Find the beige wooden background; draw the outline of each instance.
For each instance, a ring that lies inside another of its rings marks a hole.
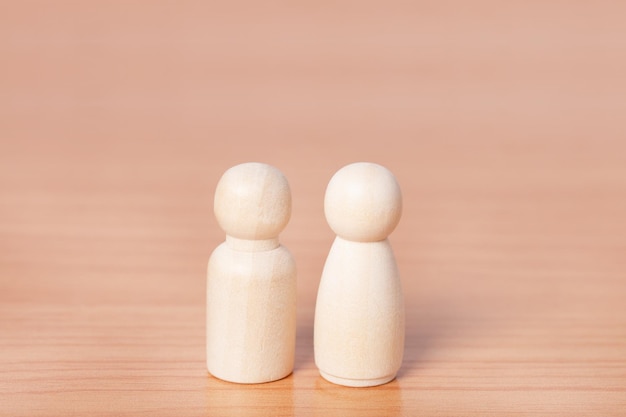
[[[463,415],[626,416],[626,3],[597,1],[287,2],[91,1],[5,1],[0,4],[0,416],[118,415]],[[263,161],[277,166],[289,177],[294,197],[293,217],[281,240],[296,256],[299,269],[298,351],[295,374],[277,383],[243,387],[208,377],[204,363],[205,265],[211,250],[224,239],[212,215],[212,192],[223,170],[243,161]],[[319,377],[312,358],[312,314],[321,270],[333,237],[323,218],[323,191],[332,174],[346,163],[362,160],[380,162],[396,173],[405,195],[404,219],[391,237],[401,271],[407,304],[407,339],[404,365],[396,381],[373,390],[335,387]]]

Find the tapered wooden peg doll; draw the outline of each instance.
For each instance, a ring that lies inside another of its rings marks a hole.
[[[401,365],[404,347],[404,311],[402,290],[397,266],[391,246],[387,238],[397,225],[401,216],[402,200],[400,188],[393,174],[382,166],[371,163],[355,163],[342,168],[332,178],[326,190],[324,205],[325,215],[332,230],[337,234],[324,267],[318,293],[315,313],[314,334],[315,361],[323,377],[331,382],[345,386],[362,387],[381,385],[394,379]]]
[[[214,209],[217,221],[226,234],[226,241],[214,250],[208,264],[207,291],[207,370],[217,378],[238,383],[261,383],[281,379],[293,371],[296,328],[296,267],[292,256],[288,250],[279,243],[278,235],[289,221],[291,210],[291,195],[287,179],[278,169],[262,163],[245,163],[231,168],[224,173],[217,186],[215,194]]]

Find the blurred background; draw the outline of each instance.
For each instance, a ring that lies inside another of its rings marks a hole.
[[[597,359],[624,365],[626,273],[626,1],[412,1],[307,2],[115,1],[5,1],[0,4],[0,302],[5,312],[0,329],[18,333],[6,317],[11,305],[130,306],[132,311],[151,305],[198,307],[189,316],[195,339],[188,353],[200,361],[203,354],[203,311],[206,261],[212,249],[225,239],[212,214],[213,191],[221,174],[232,165],[248,161],[268,162],[285,172],[293,191],[293,215],[280,240],[294,253],[299,267],[300,367],[313,367],[310,348],[312,311],[323,263],[334,237],[323,216],[323,191],[334,172],[347,163],[364,160],[383,164],[396,174],[404,192],[404,217],[392,237],[406,293],[409,354],[405,376],[429,358],[520,358],[541,361]],[[528,376],[530,385],[553,384],[558,375],[522,374],[518,372],[494,371],[515,381]],[[601,386],[619,387],[624,375],[602,373]],[[598,342],[584,352],[571,347],[591,339]],[[46,329],[44,321],[33,321],[33,328]],[[458,336],[457,345],[445,341]]]
[[[113,303],[128,301],[202,302],[204,294],[196,271],[223,237],[212,215],[212,193],[222,171],[237,163],[260,160],[284,170],[292,185],[295,212],[282,240],[295,252],[303,270],[320,269],[333,237],[322,216],[323,189],[334,172],[347,163],[364,160],[385,164],[397,175],[405,193],[405,216],[394,237],[405,248],[402,260],[412,276],[433,267],[500,265],[504,271],[509,261],[575,263],[577,271],[594,248],[611,258],[610,244],[624,243],[624,193],[626,189],[626,78],[625,2],[493,2],[272,2],[138,1],[66,2],[4,2],[0,8],[0,236],[4,299],[36,297],[23,289],[47,275],[45,294],[58,301],[90,302],[91,297]],[[83,268],[64,289],[52,279],[54,268]],[[154,280],[170,280],[174,270],[179,282],[161,294]],[[302,291],[316,289],[317,275],[301,277]],[[131,279],[139,284],[120,294],[116,285]],[[489,245],[489,259],[475,256]],[[92,291],[92,281],[100,280],[97,294]],[[554,247],[557,239],[568,247]]]

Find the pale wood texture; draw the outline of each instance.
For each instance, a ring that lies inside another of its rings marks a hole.
[[[292,255],[285,247],[280,245],[278,236],[288,222],[291,212],[291,195],[287,179],[276,167],[254,162],[241,164],[227,170],[220,179],[216,188],[214,202],[215,217],[226,236],[226,241],[213,251],[208,263],[206,301],[207,369],[213,376],[235,383],[264,383],[281,379],[292,373],[295,361],[297,285],[296,265]]]
[[[0,12],[0,416],[113,415],[331,415],[504,415],[618,416],[626,414],[626,163],[625,2],[359,2],[359,7],[318,2],[290,5],[190,2],[31,2],[3,2]],[[298,335],[294,376],[261,386],[239,386],[208,377],[205,367],[205,274],[208,255],[224,238],[212,214],[213,186],[227,168],[243,161],[265,161],[283,170],[293,192],[293,215],[280,240],[294,254],[298,267]],[[314,300],[323,264],[334,235],[323,218],[323,192],[333,173],[344,164],[361,160],[377,161],[395,173],[404,193],[404,217],[391,237],[405,292],[407,327],[405,359],[397,380],[377,388],[358,390],[334,386],[320,377],[313,363],[312,326]]]
[[[338,384],[356,387],[376,386],[389,382],[395,377],[402,364],[405,334],[403,298],[398,270],[391,246],[388,240],[376,242],[352,242],[337,236],[332,246],[324,267],[316,302],[314,321],[314,355],[316,365],[325,379]]]
[[[405,319],[403,295],[397,264],[388,237],[400,221],[402,209],[402,197],[400,188],[394,175],[387,169],[377,164],[365,162],[357,162],[343,167],[333,176],[326,189],[324,200],[324,213],[329,226],[337,235],[325,262],[316,299],[314,321],[314,351],[315,363],[323,377],[333,383],[354,387],[370,387],[387,383],[394,379],[402,364],[405,335]]]

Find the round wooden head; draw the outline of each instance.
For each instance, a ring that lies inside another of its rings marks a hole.
[[[277,168],[261,163],[244,163],[228,169],[223,175],[218,183],[215,194],[214,209],[218,223],[227,235],[240,239],[259,240],[276,238],[289,221],[291,210],[291,195],[289,186],[285,177]]]
[[[332,230],[339,236],[347,240],[363,242],[372,242],[386,239],[396,227],[400,219],[402,210],[402,197],[400,188],[393,174],[385,167],[372,163],[361,162],[348,165],[339,170],[331,179],[326,190],[324,205],[326,218]]]

